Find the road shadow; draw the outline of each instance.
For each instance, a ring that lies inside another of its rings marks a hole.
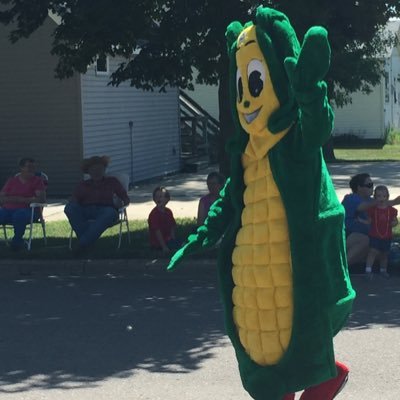
[[[364,275],[356,275],[352,277],[352,282],[357,294],[352,313],[347,324],[346,329],[367,329],[376,327],[378,325],[381,327],[392,327],[396,328],[400,327],[400,277],[395,276],[390,279],[384,279],[377,276],[371,281],[367,280]]]
[[[211,269],[191,275],[186,268],[172,273],[156,272],[150,268],[127,277],[110,276],[63,277],[4,279],[0,281],[0,393],[21,393],[36,389],[71,389],[97,386],[108,379],[132,377],[140,371],[155,373],[190,373],[201,368],[204,362],[216,356],[216,349],[222,346],[230,346],[224,332],[222,307],[219,300],[215,272]],[[354,276],[353,282],[358,295],[353,312],[345,329],[356,330],[380,327],[400,327],[399,297],[400,293],[400,278],[368,282],[361,276]]]
[[[214,356],[214,349],[227,344],[223,326],[222,310],[216,287],[215,272],[201,279],[193,279],[177,273],[160,278],[148,272],[128,279],[102,278],[62,278],[5,280],[0,282],[0,360],[0,393],[24,392],[35,388],[66,389],[95,386],[108,378],[133,376],[137,370],[161,373],[187,373],[200,368],[204,361]]]

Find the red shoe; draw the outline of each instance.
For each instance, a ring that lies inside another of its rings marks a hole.
[[[283,399],[281,400],[295,400],[295,393],[293,393],[285,395]]]
[[[349,370],[345,365],[339,362],[336,362],[336,365],[338,373],[336,377],[322,383],[316,386],[310,387],[305,390],[299,400],[333,400],[339,393],[343,388],[347,382]]]

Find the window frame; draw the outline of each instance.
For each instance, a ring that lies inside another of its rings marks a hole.
[[[109,57],[106,55],[104,55],[105,59],[105,70],[99,70],[98,67],[98,63],[101,57],[99,56],[97,56],[95,63],[95,75],[98,76],[108,76],[109,74]]]

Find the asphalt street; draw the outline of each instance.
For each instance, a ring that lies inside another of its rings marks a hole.
[[[232,346],[224,333],[222,308],[220,303],[213,260],[187,261],[185,267],[171,274],[164,271],[166,260],[117,260],[79,261],[57,260],[52,262],[0,260],[0,400],[177,400],[245,400],[250,398],[242,387]],[[400,276],[389,279],[368,282],[361,276],[353,276],[353,283],[358,293],[353,313],[346,327],[335,337],[336,357],[351,367],[350,381],[337,400],[400,400]],[[144,219],[152,207],[151,192],[155,186],[162,185],[172,188],[173,196],[170,206],[178,217],[195,217],[198,198],[205,193],[206,170],[200,174],[181,174],[134,187],[131,192],[130,218]],[[348,177],[359,172],[370,172],[375,182],[388,184],[392,197],[400,195],[400,163],[341,163],[328,166],[340,200],[348,190]],[[52,202],[46,210],[47,221],[62,219],[65,200]]]
[[[164,273],[164,263],[152,262],[126,269],[97,270],[96,274],[69,273],[53,275],[44,270],[30,274],[2,276],[0,283],[0,400],[91,400],[95,399],[136,400],[245,400],[250,398],[241,386],[233,350],[224,332],[222,307],[220,303],[213,262],[199,264],[188,262],[174,273]],[[345,390],[338,396],[337,400],[398,400],[400,396],[400,276],[386,280],[376,279],[369,283],[361,276],[353,276],[353,283],[358,293],[353,313],[346,327],[335,338],[337,358],[351,366],[351,375]]]

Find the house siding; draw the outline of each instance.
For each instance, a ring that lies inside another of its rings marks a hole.
[[[390,100],[387,102],[385,102],[385,126],[389,128],[398,129],[400,126],[400,63],[399,52],[397,48],[394,48],[391,54],[391,56],[387,61],[385,66],[385,70],[387,74],[388,80],[388,86],[386,90],[386,97]]]
[[[177,171],[180,169],[180,143],[178,90],[169,88],[165,94],[158,91],[148,92],[133,88],[127,83],[122,83],[117,88],[107,84],[110,76],[96,75],[94,67],[90,67],[85,75],[82,75],[83,154],[87,157],[94,155],[108,155],[111,159],[108,172],[129,173],[131,182],[135,182]],[[111,72],[118,67],[118,60],[112,58],[109,62]],[[132,121],[132,136],[128,121]],[[132,153],[131,150],[131,137],[132,141]]]
[[[8,177],[18,172],[17,162],[20,157],[27,156],[35,158],[39,163],[40,169],[47,173],[49,177],[48,194],[69,194],[80,173],[70,166],[79,164],[81,143],[79,76],[61,81],[54,78],[54,70],[57,59],[50,55],[51,45],[51,35],[55,27],[54,22],[50,18],[28,39],[23,39],[12,45],[7,39],[9,30],[0,24],[0,183],[1,187]]]
[[[361,139],[381,139],[384,135],[384,104],[383,106],[384,96],[383,89],[384,81],[382,83],[374,87],[372,92],[368,95],[358,92],[352,93],[352,103],[342,108],[336,108],[333,135],[336,136],[347,134],[355,135]]]
[[[337,136],[344,134],[352,134],[364,139],[385,139],[385,136],[389,129],[398,129],[400,126],[400,62],[398,40],[400,37],[400,20],[389,20],[386,29],[387,33],[397,36],[397,41],[394,46],[381,49],[383,53],[382,56],[382,62],[384,62],[384,73],[380,82],[373,89],[372,93],[368,94],[364,94],[357,92],[351,95],[352,103],[342,108],[335,109],[335,125],[333,134]]]

